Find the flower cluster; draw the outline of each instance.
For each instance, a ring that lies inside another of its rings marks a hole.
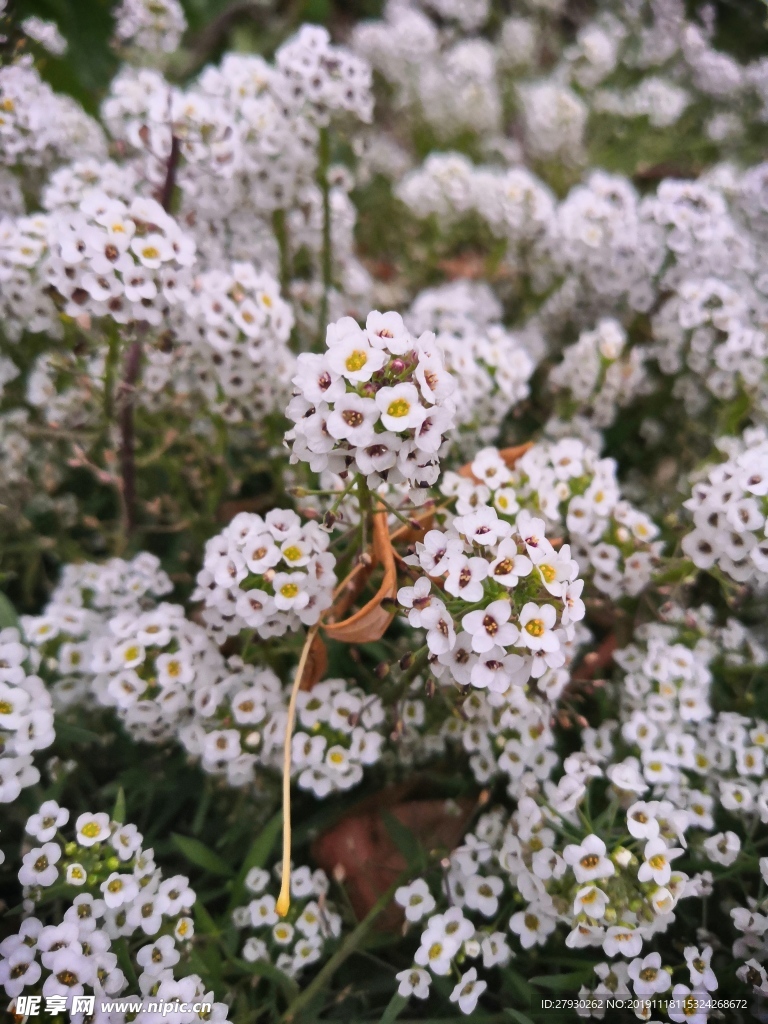
[[[114,36],[118,46],[132,46],[149,53],[161,52],[170,53],[176,50],[187,25],[183,9],[178,0],[123,0],[115,13],[116,20]]]
[[[586,416],[594,427],[603,428],[611,426],[620,410],[651,389],[644,363],[648,355],[639,347],[625,351],[626,333],[616,320],[602,320],[593,331],[583,331],[577,342],[565,349],[562,361],[550,372],[549,381],[554,390],[567,393],[566,406],[574,405],[570,412]]]
[[[97,317],[108,316],[118,324],[143,323],[159,326],[170,306],[183,299],[188,282],[184,274],[194,261],[195,243],[154,199],[135,198],[130,205],[93,190],[87,194],[73,214],[56,217],[51,221],[49,239],[50,254],[46,263],[46,280],[62,300],[64,312],[73,318],[87,313]]]
[[[621,498],[614,460],[600,459],[594,450],[577,438],[565,438],[559,441],[538,443],[524,453],[510,470],[496,449],[489,448],[479,451],[471,465],[472,477],[465,478],[446,472],[441,485],[442,492],[456,500],[456,510],[461,516],[488,502],[506,522],[512,523],[521,508],[541,515],[551,530],[565,529],[581,574],[590,574],[597,589],[610,596],[639,593],[650,579],[654,563],[661,550],[661,543],[654,540],[660,531],[651,519]]]
[[[210,1002],[216,1020],[226,1020],[227,1005],[217,1002],[200,977],[187,972],[176,978],[175,966],[186,967],[195,926],[189,914],[196,898],[185,875],[164,878],[154,861],[153,851],[143,849],[143,838],[134,825],[111,821],[108,813],[82,813],[74,822],[74,839],[67,841],[62,832],[70,819],[70,811],[52,800],[44,802],[26,823],[26,831],[38,844],[26,853],[18,876],[27,896],[25,907],[29,914],[54,885],[62,888],[68,906],[61,919],[48,924],[44,908],[35,916],[26,916],[16,934],[11,934],[0,943],[0,984],[11,999],[40,992],[43,997],[64,997],[66,1010],[73,1010],[72,997],[94,994],[98,1002],[97,1013],[103,1013],[101,1004],[127,992],[132,977],[139,993],[153,993],[159,1003],[191,1004],[183,1010],[174,1010],[176,1024],[190,1024],[205,1017],[191,1008],[192,1003]],[[151,1021],[163,1019],[161,1010],[146,1010],[143,1015]],[[139,940],[130,954],[125,939]]]
[[[223,658],[202,627],[186,620],[183,607],[162,602],[157,608],[137,614],[134,610],[122,613],[109,620],[104,635],[94,640],[91,652],[90,670],[94,675],[93,690],[101,704],[115,708],[120,719],[130,733],[145,742],[162,742],[191,716],[194,693],[205,685],[211,685],[225,672]]]
[[[557,552],[545,535],[544,522],[522,511],[512,525],[488,505],[479,505],[474,511],[454,518],[448,530],[429,530],[409,561],[425,573],[412,586],[399,589],[398,600],[408,611],[409,625],[427,630],[426,643],[430,657],[446,667],[456,682],[502,694],[566,663],[562,648],[572,636],[573,624],[585,616],[577,567],[566,544]]]
[[[763,427],[746,430],[740,438],[721,438],[717,444],[727,459],[710,470],[704,478],[693,484],[692,495],[684,504],[692,512],[694,529],[682,538],[682,548],[697,567],[706,570],[716,567],[738,583],[756,582],[764,585],[768,578],[768,541],[766,535],[768,504],[765,499],[768,494],[768,438]]]
[[[0,803],[9,803],[15,801],[21,790],[38,782],[41,775],[33,763],[33,754],[50,746],[54,739],[54,721],[50,697],[40,676],[34,672],[38,662],[34,651],[26,646],[18,629],[7,627],[0,631]]]
[[[390,483],[406,482],[412,490],[429,487],[437,478],[444,439],[454,425],[454,379],[447,371],[434,335],[429,331],[414,339],[398,314],[373,312],[368,315],[364,331],[352,318],[346,317],[329,326],[323,355],[302,354],[298,359],[295,396],[286,411],[296,425],[288,434],[292,461],[307,461],[313,470],[353,471],[365,477],[370,488],[385,480]]]
[[[316,522],[303,523],[293,510],[274,509],[264,517],[251,513],[239,513],[224,531],[207,542],[203,567],[197,578],[198,587],[192,599],[205,601],[205,617],[210,630],[217,635],[233,635],[249,627],[265,638],[315,624],[330,605],[336,580],[334,556],[328,551],[329,537]]]
[[[327,899],[329,880],[322,870],[311,871],[309,867],[303,866],[291,870],[290,888],[292,900],[289,914],[281,919],[276,910],[276,897],[268,891],[271,881],[269,872],[259,867],[250,870],[245,880],[245,887],[254,897],[249,903],[235,908],[232,915],[235,926],[240,930],[248,929],[257,933],[246,938],[241,951],[242,958],[250,963],[270,962],[290,977],[296,977],[306,968],[329,955],[341,933],[342,919]]]

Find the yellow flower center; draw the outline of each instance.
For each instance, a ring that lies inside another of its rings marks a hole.
[[[402,398],[394,401],[388,406],[387,413],[390,416],[396,418],[401,418],[407,416],[410,410],[410,404],[406,399]]]
[[[126,649],[124,656],[125,661],[131,661],[137,659],[140,655],[140,651],[139,647],[134,645]]]
[[[95,838],[100,834],[101,828],[97,822],[88,822],[81,830],[83,835],[89,838]]]
[[[546,583],[551,583],[556,577],[556,570],[551,565],[543,564],[538,567],[542,577]]]
[[[286,560],[292,562],[298,561],[302,556],[302,552],[300,548],[294,544],[283,550],[283,555]]]
[[[0,701],[0,714],[11,714],[13,711],[13,706],[10,702],[6,701]]]
[[[661,854],[657,854],[649,859],[648,863],[654,870],[658,870],[662,868],[666,865],[666,858]]]
[[[156,247],[152,246],[147,246],[142,250],[142,254],[144,258],[153,260],[159,258],[160,252]]]
[[[354,350],[347,358],[345,362],[346,369],[350,372],[356,372],[362,369],[366,364],[368,360],[367,354],[361,350]]]
[[[539,637],[543,635],[545,631],[545,626],[543,620],[539,619],[531,619],[525,626],[526,631],[533,637]]]
[[[296,597],[299,592],[299,587],[293,583],[286,583],[279,589],[282,596],[290,599]]]

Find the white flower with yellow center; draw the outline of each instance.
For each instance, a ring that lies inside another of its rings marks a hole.
[[[365,334],[360,329],[358,332],[348,334],[328,348],[327,361],[329,368],[353,383],[367,383],[374,373],[382,368],[387,360],[387,352],[372,348]]]
[[[282,611],[293,610],[303,608],[308,604],[310,596],[307,588],[308,578],[305,573],[294,572],[296,573],[276,573],[272,582],[274,589],[274,600],[276,608]]]
[[[381,422],[386,429],[398,433],[420,427],[428,411],[421,404],[419,392],[413,384],[407,383],[401,383],[391,387],[383,387],[376,393],[375,400],[381,415]]]
[[[556,623],[557,615],[555,608],[551,605],[538,605],[533,602],[527,602],[520,613],[519,620],[520,632],[518,644],[534,651],[556,652],[560,645],[557,637],[553,631]]]

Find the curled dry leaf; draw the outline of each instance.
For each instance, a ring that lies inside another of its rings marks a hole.
[[[309,691],[325,676],[328,665],[327,649],[320,633],[316,632],[312,639],[299,686],[301,690]]]
[[[372,559],[369,565],[359,563],[337,590],[337,598],[325,618],[323,626],[326,636],[349,643],[360,643],[378,640],[384,635],[395,614],[395,609],[383,606],[382,602],[387,598],[394,600],[397,593],[397,583],[394,552],[387,524],[387,515],[385,509],[378,509],[373,514],[373,534]],[[338,622],[338,616],[345,613],[368,581],[375,567],[380,564],[385,571],[377,593],[361,609]]]

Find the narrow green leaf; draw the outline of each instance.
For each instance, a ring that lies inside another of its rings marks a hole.
[[[78,725],[69,722],[64,719],[57,716],[55,722],[55,730],[57,739],[67,742],[80,745],[88,745],[102,742],[102,737],[97,733]]]
[[[253,842],[232,886],[232,893],[229,905],[230,910],[242,903],[245,893],[245,879],[249,871],[255,867],[264,867],[282,830],[282,811],[278,811],[267,823]]]
[[[423,851],[417,838],[411,830],[390,813],[385,811],[382,817],[390,837],[395,844],[410,868],[418,868],[423,862]]]
[[[174,833],[171,838],[174,844],[187,860],[208,872],[215,875],[228,876],[232,874],[232,870],[225,860],[198,840],[190,837]]]
[[[198,899],[194,905],[193,912],[197,930],[203,933],[214,936],[218,935],[219,931],[215,921],[208,912],[202,902]]]
[[[534,1024],[534,1021],[529,1016],[518,1010],[507,1007],[504,1011],[504,1013],[518,1024]]]
[[[125,791],[121,785],[118,790],[114,806],[111,817],[113,821],[122,824],[125,822],[126,810]]]
[[[556,975],[550,975],[536,976],[529,979],[530,983],[539,987],[549,989],[553,991],[560,991],[575,990],[587,980],[592,974],[592,966],[585,966],[585,970]]]
[[[286,997],[291,1000],[298,996],[299,988],[295,981],[269,962],[265,961],[248,962],[239,958],[231,957],[232,962],[236,964],[246,973],[262,977],[272,982],[282,990]]]
[[[16,611],[14,607],[4,593],[0,592],[0,628],[15,627],[20,628],[19,620]]]
[[[400,1015],[403,1010],[408,1004],[408,998],[395,993],[385,1010],[380,1020],[379,1024],[392,1024]]]

